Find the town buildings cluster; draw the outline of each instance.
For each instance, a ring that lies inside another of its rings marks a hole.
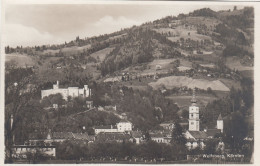
[[[53,132],[49,130],[48,133],[41,133],[42,137],[40,139],[38,133],[31,133],[27,142],[23,145],[14,145],[13,148],[14,153],[13,154],[14,157],[19,157],[26,158],[25,154],[29,152],[34,153],[36,152],[36,149],[50,156],[55,157],[56,155],[55,147],[53,143],[58,142],[63,142],[67,140],[72,140],[80,142],[85,144],[97,141],[98,142],[117,142],[130,141],[134,143],[139,144],[145,141],[145,136],[142,132],[137,130],[133,130],[133,125],[130,121],[126,120],[128,117],[122,117],[121,121],[116,124],[117,125],[95,126],[93,128],[96,135],[88,135],[85,131],[84,133],[64,132]],[[194,149],[198,147],[204,148],[206,140],[214,138],[216,134],[222,133],[224,124],[220,114],[217,120],[216,128],[201,131],[200,126],[199,106],[197,104],[196,96],[194,89],[189,110],[188,130],[183,133],[187,140],[186,145],[188,149]],[[42,98],[49,95],[54,94],[61,93],[64,99],[68,99],[68,95],[73,97],[80,96],[87,97],[91,95],[91,91],[86,84],[83,89],[75,88],[70,87],[66,89],[60,89],[58,80],[56,85],[53,85],[53,89],[47,90],[42,90]],[[149,131],[150,139],[158,143],[164,143],[169,144],[172,139],[172,133],[175,127],[174,122],[164,122],[160,124],[162,129]],[[220,144],[223,145],[223,142],[220,141]]]

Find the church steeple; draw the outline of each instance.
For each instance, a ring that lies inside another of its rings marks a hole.
[[[193,89],[193,93],[191,101],[192,104],[191,105],[189,108],[189,131],[200,131],[200,126],[199,111],[199,107],[197,106],[197,102],[195,93],[195,89]]]
[[[196,104],[197,103],[196,96],[196,92],[194,87],[193,92],[191,102],[192,104]]]

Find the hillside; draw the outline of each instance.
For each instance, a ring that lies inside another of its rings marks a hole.
[[[214,12],[208,8],[197,10],[188,14],[181,14],[177,16],[170,16],[140,25],[118,31],[110,34],[106,34],[89,38],[80,38],[78,35],[75,40],[59,45],[47,45],[31,47],[20,47],[12,48],[8,46],[5,49],[7,54],[6,61],[9,66],[16,65],[19,67],[33,67],[37,75],[35,81],[48,85],[57,80],[57,79],[67,85],[71,84],[76,86],[83,85],[85,80],[86,82],[94,81],[99,83],[116,82],[121,86],[125,86],[140,90],[144,90],[151,86],[155,89],[166,87],[167,89],[180,88],[184,86],[191,88],[195,87],[206,90],[209,88],[214,91],[229,91],[232,86],[236,88],[240,89],[239,80],[248,73],[253,73],[254,54],[253,49],[254,34],[252,30],[254,21],[253,8],[247,7],[240,10]]]

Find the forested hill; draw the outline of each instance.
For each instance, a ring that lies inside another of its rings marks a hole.
[[[7,54],[11,54],[15,53],[28,55],[32,57],[37,57],[33,66],[42,66],[42,60],[48,57],[64,57],[58,61],[51,61],[52,65],[48,66],[76,66],[84,68],[88,68],[88,64],[95,63],[95,69],[104,76],[133,65],[152,61],[157,58],[163,59],[168,58],[176,58],[186,56],[192,56],[194,51],[205,52],[212,51],[218,55],[226,57],[231,56],[236,56],[242,59],[246,56],[253,58],[254,26],[254,9],[251,7],[246,7],[238,11],[235,6],[233,11],[222,11],[216,12],[208,8],[204,8],[187,14],[180,14],[177,16],[168,16],[164,18],[150,22],[145,23],[139,26],[134,26],[114,33],[97,36],[89,38],[80,38],[78,35],[75,40],[59,45],[47,45],[31,47],[26,47],[18,46],[14,48],[7,46],[5,50]],[[214,50],[221,45],[223,53]],[[68,58],[73,60],[68,62]]]

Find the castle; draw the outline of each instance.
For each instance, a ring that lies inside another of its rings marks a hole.
[[[41,90],[41,98],[47,97],[47,96],[56,94],[60,93],[62,96],[64,100],[68,100],[69,95],[70,96],[74,98],[75,97],[90,97],[91,95],[91,90],[92,89],[88,88],[88,85],[84,85],[84,87],[82,89],[77,87],[60,88],[59,87],[59,81],[57,81],[57,83],[53,85],[53,89],[43,90]]]

